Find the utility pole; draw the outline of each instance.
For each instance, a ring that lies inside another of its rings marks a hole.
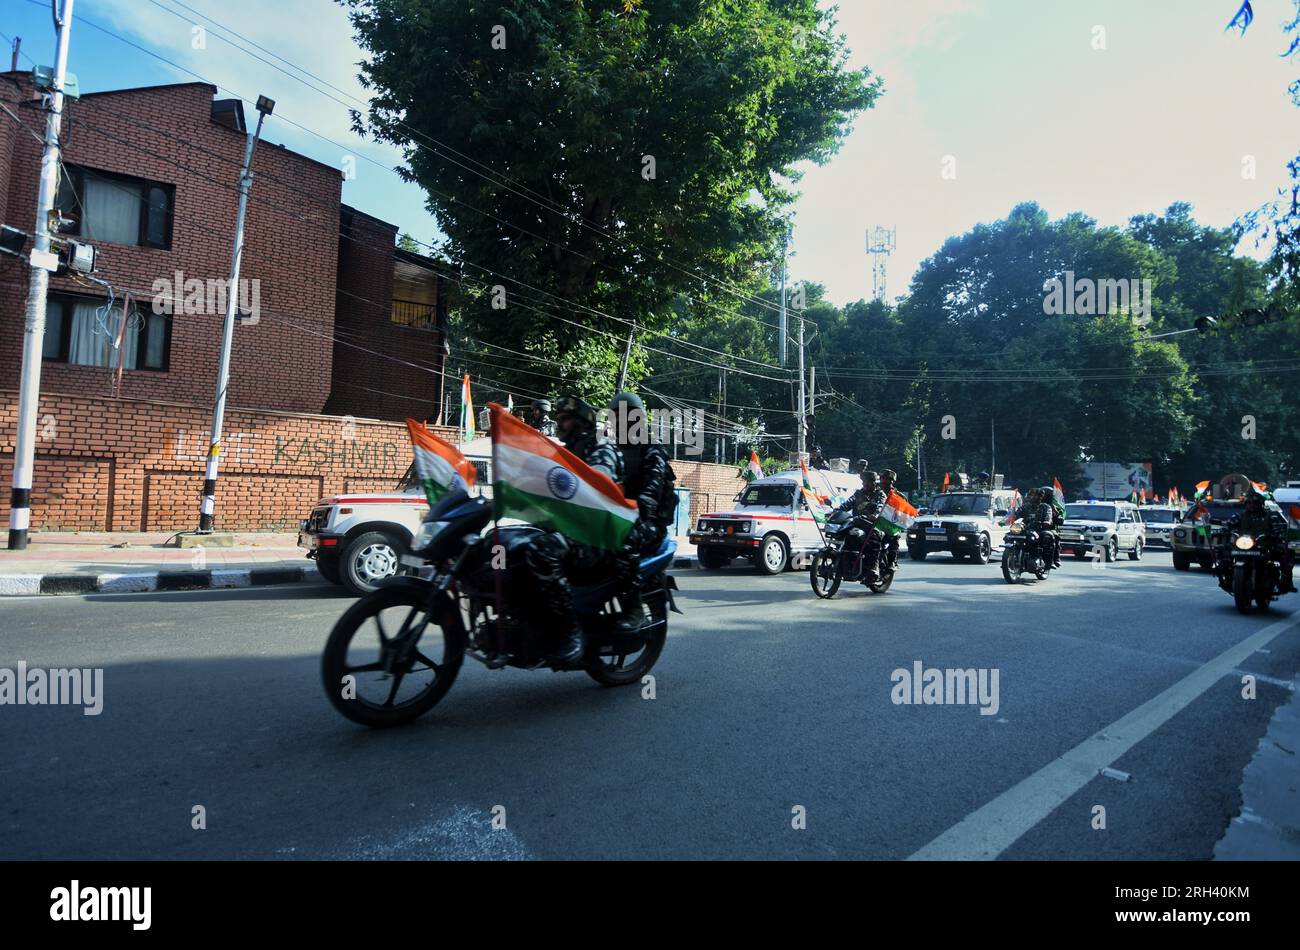
[[[36,219],[26,311],[8,541],[8,550],[27,549],[43,348],[51,252],[50,218],[56,198],[60,164],[59,138],[64,100],[64,86],[74,0],[56,0],[59,9],[55,18],[56,36],[55,63],[51,89],[46,95],[46,123],[36,210]],[[14,56],[16,61],[18,47],[15,43]]]
[[[996,473],[996,451],[995,428],[995,420],[991,418],[991,455],[990,480]]]
[[[238,287],[244,239],[244,229],[247,205],[253,177],[251,166],[255,148],[266,116],[272,113],[275,102],[264,96],[259,96],[256,106],[259,116],[254,133],[248,136],[244,160],[239,181],[239,197],[223,331],[223,335],[212,425],[203,486],[198,535],[212,534],[213,528],[216,484],[218,472],[224,414],[230,373],[230,362],[236,311],[239,297]]]
[[[807,399],[805,365],[805,342],[804,335],[805,323],[802,312],[799,311],[798,320],[799,394],[797,420],[798,426],[798,450],[802,459],[807,450],[806,441]]]
[[[616,393],[622,392],[625,385],[636,326],[635,320],[633,322],[632,327],[629,331],[627,342],[621,364],[616,387]]]
[[[786,301],[786,280],[789,232],[788,227],[783,238],[780,286],[779,335],[779,366],[784,369],[787,364],[787,347],[788,325]]]

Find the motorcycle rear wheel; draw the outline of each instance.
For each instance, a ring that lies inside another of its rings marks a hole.
[[[830,599],[838,590],[842,581],[841,573],[839,569],[837,552],[826,549],[815,554],[810,567],[810,582],[813,590],[817,597],[824,599]]]
[[[428,593],[415,587],[384,587],[360,597],[337,621],[322,652],[322,683],[333,707],[350,720],[376,728],[400,725],[414,720],[437,704],[447,693],[460,670],[465,650],[465,635],[458,610],[445,610],[441,623],[428,613]],[[398,703],[398,695],[408,676],[418,677],[416,688]],[[349,656],[350,647],[362,658],[377,652],[376,659],[355,664]],[[441,636],[435,639],[427,634],[440,629]],[[429,654],[442,653],[439,659]]]
[[[665,644],[668,624],[668,597],[666,588],[661,580],[658,586],[644,591],[642,596],[643,620],[647,625],[653,625],[646,634],[644,646],[636,654],[605,654],[589,659],[585,669],[588,675],[602,685],[611,686],[629,685],[640,681],[656,663]]]

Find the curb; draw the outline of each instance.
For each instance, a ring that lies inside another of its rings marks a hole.
[[[105,573],[93,575],[58,573],[46,574],[0,575],[0,597],[9,596],[170,591],[241,588],[296,583],[317,580],[320,575],[314,562],[289,568],[218,569],[199,571],[162,571],[127,573]]]

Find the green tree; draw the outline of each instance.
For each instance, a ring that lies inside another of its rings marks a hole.
[[[463,265],[468,285],[460,315],[476,334],[528,344],[543,340],[552,353],[567,352],[581,341],[593,350],[620,354],[630,319],[656,330],[667,325],[673,301],[684,293],[694,296],[714,280],[751,288],[756,274],[775,256],[801,161],[826,161],[837,149],[854,114],[871,106],[881,89],[868,70],[851,71],[831,14],[813,0],[661,0],[646,5],[614,0],[507,0],[489,5],[452,0],[343,0],[366,58],[360,78],[372,95],[368,115],[354,117],[357,127],[404,150],[403,175],[424,187],[451,259]],[[573,367],[567,380],[582,387],[608,364],[602,357],[592,367]]]

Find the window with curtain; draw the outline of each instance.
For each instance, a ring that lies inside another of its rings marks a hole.
[[[169,249],[171,242],[174,188],[170,185],[79,166],[66,165],[60,178],[58,208],[62,217],[73,222],[61,232],[88,240]]]
[[[79,365],[136,370],[167,371],[169,362],[171,319],[168,314],[156,314],[150,305],[133,304],[124,332],[122,326],[123,316],[121,302],[115,302],[111,311],[105,312],[106,298],[51,293],[48,299],[43,354],[45,360]]]

